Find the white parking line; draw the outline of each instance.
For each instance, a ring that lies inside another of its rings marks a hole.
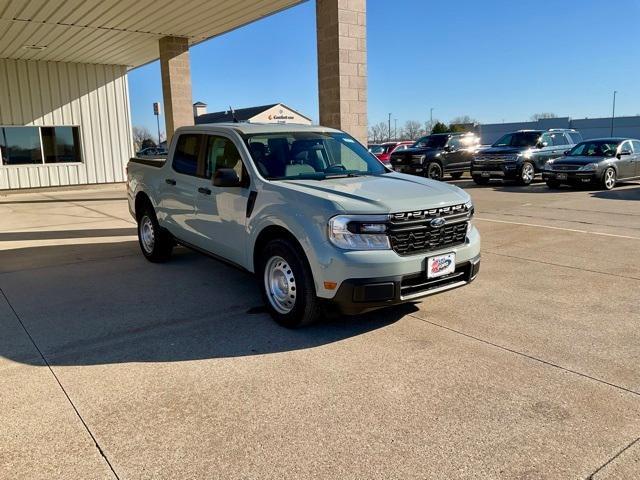
[[[488,219],[479,217],[475,217],[474,220],[484,221],[488,222],[508,224],[549,229],[594,235],[601,236],[621,238],[627,239],[640,240],[640,237],[606,233],[602,232],[574,229],[544,225],[516,222],[492,219]]]

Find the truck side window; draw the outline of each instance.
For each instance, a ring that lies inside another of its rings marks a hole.
[[[552,140],[552,145],[555,146],[563,146],[568,144],[568,142],[563,132],[556,132],[558,133],[553,133],[550,135]]]
[[[173,158],[172,166],[175,171],[182,174],[196,176],[198,172],[198,159],[200,151],[200,147],[202,136],[201,134],[181,134],[177,142]]]
[[[640,154],[640,141],[634,140],[630,143],[632,143],[634,153],[638,154],[639,152]]]
[[[544,133],[540,138],[538,142],[542,144],[546,143],[548,147],[553,145],[553,143],[551,136],[548,133]]]
[[[207,145],[205,153],[205,177],[210,179],[217,170],[223,168],[230,168],[235,170],[239,178],[243,180],[243,165],[239,151],[233,142],[227,138],[216,136],[208,136]]]

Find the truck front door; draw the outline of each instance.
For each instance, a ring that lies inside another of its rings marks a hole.
[[[242,266],[246,264],[246,221],[247,205],[250,192],[248,183],[249,177],[240,155],[238,148],[231,139],[221,135],[206,135],[204,158],[204,175],[198,185],[195,204],[196,213],[193,227],[197,234],[194,244],[198,247]],[[216,171],[221,168],[230,168],[235,170],[243,186],[231,187],[218,187],[213,185],[212,178]]]

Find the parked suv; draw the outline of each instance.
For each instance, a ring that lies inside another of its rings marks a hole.
[[[127,164],[129,208],[138,225],[138,236],[142,254],[152,262],[167,261],[175,243],[215,256],[256,274],[267,308],[275,320],[288,327],[302,326],[317,319],[326,305],[349,315],[418,299],[466,285],[476,277],[480,263],[480,236],[472,222],[474,207],[468,194],[456,186],[392,172],[347,133],[332,129],[312,126],[238,123],[199,125],[177,129],[166,160],[133,159]]]
[[[472,133],[446,133],[442,134],[433,134],[420,138],[412,147],[400,152],[392,153],[390,160],[392,168],[398,172],[427,177],[436,180],[442,179],[445,174],[450,174],[454,179],[459,178],[469,169],[473,155],[480,142],[478,136]]]
[[[563,156],[565,151],[569,150],[576,144],[582,141],[582,137],[580,133],[574,130],[566,129],[552,129],[547,131],[535,130],[522,130],[504,135],[489,148],[477,152],[474,156],[471,166],[471,174],[476,184],[483,185],[489,183],[490,179],[495,178],[506,180],[514,180],[523,185],[528,185],[532,182],[536,175],[542,172],[547,161]]]

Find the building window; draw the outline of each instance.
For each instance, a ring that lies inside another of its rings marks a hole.
[[[79,126],[71,126],[41,127],[21,126],[0,127],[0,155],[2,159],[2,165],[35,165],[48,163],[81,162]]]
[[[36,127],[5,127],[1,129],[0,142],[0,148],[2,151],[2,164],[7,165],[42,164],[42,151],[40,141],[39,129]]]
[[[44,157],[44,163],[81,162],[80,150],[79,131],[78,127],[71,127],[63,126],[61,127],[45,127],[41,128],[42,142]]]

